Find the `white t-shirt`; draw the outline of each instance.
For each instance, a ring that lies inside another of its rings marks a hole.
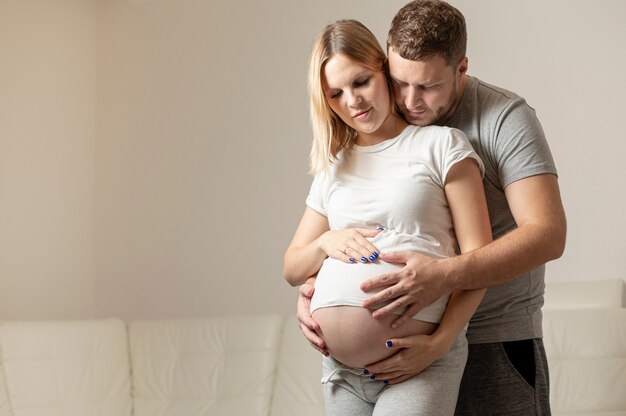
[[[373,146],[354,146],[339,153],[337,160],[332,163],[329,169],[315,177],[306,201],[310,208],[327,217],[331,230],[358,227],[375,229],[381,227],[385,229],[370,241],[382,252],[412,250],[437,258],[455,256],[458,250],[451,217],[444,190],[447,173],[454,164],[468,157],[475,159],[484,173],[484,166],[464,134],[459,130],[436,126],[421,127],[409,125],[400,135]],[[368,295],[359,289],[363,281],[390,271],[398,270],[402,266],[381,261],[349,264],[329,257],[324,262],[317,276],[310,312],[319,308],[342,305],[360,306]],[[447,294],[417,314],[413,318],[431,322],[439,322],[448,300]]]

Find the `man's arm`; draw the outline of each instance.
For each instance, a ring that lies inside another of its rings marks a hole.
[[[510,184],[505,190],[506,198],[518,227],[489,245],[475,251],[451,260],[453,272],[448,279],[456,289],[469,289],[494,286],[514,279],[562,255],[565,247],[566,233],[566,220],[556,176],[551,174],[544,174],[523,179]]]
[[[455,257],[437,260],[415,253],[407,252],[380,256],[383,260],[407,264],[400,272],[369,279],[360,286],[365,291],[383,287],[387,288],[368,298],[362,306],[367,307],[389,299],[396,299],[392,303],[374,312],[374,317],[384,317],[396,308],[410,305],[404,315],[395,322],[395,326],[402,324],[417,312],[445,293],[454,291],[490,287],[512,280],[551,260],[560,257],[564,251],[566,232],[566,221],[556,176],[551,174],[543,174],[522,179],[512,183],[505,190],[506,198],[518,227],[502,237],[483,247]]]

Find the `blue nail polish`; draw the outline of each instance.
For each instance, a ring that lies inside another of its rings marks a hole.
[[[370,372],[366,369],[364,369],[363,372],[364,375],[368,375],[369,373]]]
[[[377,258],[379,257],[379,253],[377,252],[373,252],[374,257]]]
[[[374,380],[375,380],[375,375],[371,375],[369,378],[369,379]]]
[[[376,257],[372,255],[372,256],[369,257],[369,260],[373,262],[376,258]]]
[[[364,256],[363,258],[362,256],[361,261],[366,262],[367,262],[367,260]]]
[[[351,262],[355,262],[355,259],[354,258],[350,258],[349,261]]]
[[[388,380],[384,380],[383,383],[386,385],[388,385],[389,381],[388,383]]]
[[[393,342],[391,340],[387,340],[389,341],[386,341],[386,346],[387,348],[391,348],[393,346]]]
[[[377,230],[381,231],[385,229],[383,227],[379,227],[378,226]]]

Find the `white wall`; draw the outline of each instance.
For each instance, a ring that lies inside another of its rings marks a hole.
[[[626,112],[626,49],[623,44],[626,39],[626,2],[619,0],[602,0],[594,2],[561,0],[520,2],[484,0],[471,2],[472,8],[460,1],[455,2],[465,14],[469,28],[469,46],[470,72],[491,82],[519,92],[536,109],[547,136],[559,170],[561,191],[568,219],[568,235],[566,251],[562,258],[548,264],[547,280],[586,280],[616,278],[626,279],[626,238],[626,187],[623,182],[626,175],[624,156],[626,149],[626,131],[624,127]]]
[[[101,1],[100,26],[98,168],[98,249],[97,312],[128,316],[185,316],[262,310],[288,312],[294,309],[295,292],[280,279],[282,255],[301,214],[310,179],[306,174],[306,159],[310,141],[305,82],[307,57],[315,34],[330,20],[348,17],[360,19],[384,41],[390,19],[404,1],[341,1],[296,2],[276,0],[267,2],[193,1]],[[626,85],[621,72],[626,62],[621,41],[626,38],[626,2],[534,1],[485,1],[453,2],[466,14],[469,26],[470,73],[521,93],[538,110],[557,161],[570,228],[567,254],[549,266],[549,280],[625,277],[622,259],[625,197],[621,184],[626,168],[617,160],[626,148],[618,114],[624,114]]]
[[[307,155],[310,137],[305,82],[308,53],[316,32],[334,17],[387,15],[377,22],[382,32],[397,7],[374,1],[351,1],[338,4],[279,1],[108,1],[99,3],[99,112],[97,188],[97,312],[104,315],[141,316],[191,316],[217,313],[266,311],[291,312],[296,292],[281,279],[282,256],[304,207],[304,198],[308,190]]]
[[[81,0],[0,1],[0,319],[72,318],[91,316],[94,304],[94,233],[95,63],[96,16],[95,1]]]
[[[359,18],[384,42],[389,21],[405,1],[358,0],[303,2],[280,0],[231,2],[227,0],[104,0],[0,1],[0,248],[0,315],[21,317],[87,315],[133,317],[180,317],[255,311],[293,312],[296,292],[281,279],[282,255],[303,210],[309,183],[306,164],[310,138],[306,93],[306,65],[313,38],[326,23],[338,18]],[[563,258],[548,265],[548,280],[626,278],[623,243],[626,168],[621,161],[626,145],[622,123],[625,112],[626,81],[622,74],[626,59],[622,42],[626,37],[626,3],[620,0],[570,1],[454,0],[468,20],[470,74],[522,94],[538,112],[558,164],[563,197],[569,221],[568,247]]]

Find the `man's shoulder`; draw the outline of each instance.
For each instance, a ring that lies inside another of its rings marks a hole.
[[[468,87],[475,91],[475,92],[479,98],[490,97],[493,99],[505,101],[510,101],[525,100],[520,95],[510,90],[484,81],[476,77],[470,76],[468,82]]]
[[[482,124],[487,123],[484,127],[488,127],[500,123],[504,119],[515,123],[519,120],[526,122],[535,118],[535,111],[527,102],[523,97],[512,91],[486,82],[474,77],[469,78],[464,97],[460,110],[472,115],[476,118],[481,120]]]

